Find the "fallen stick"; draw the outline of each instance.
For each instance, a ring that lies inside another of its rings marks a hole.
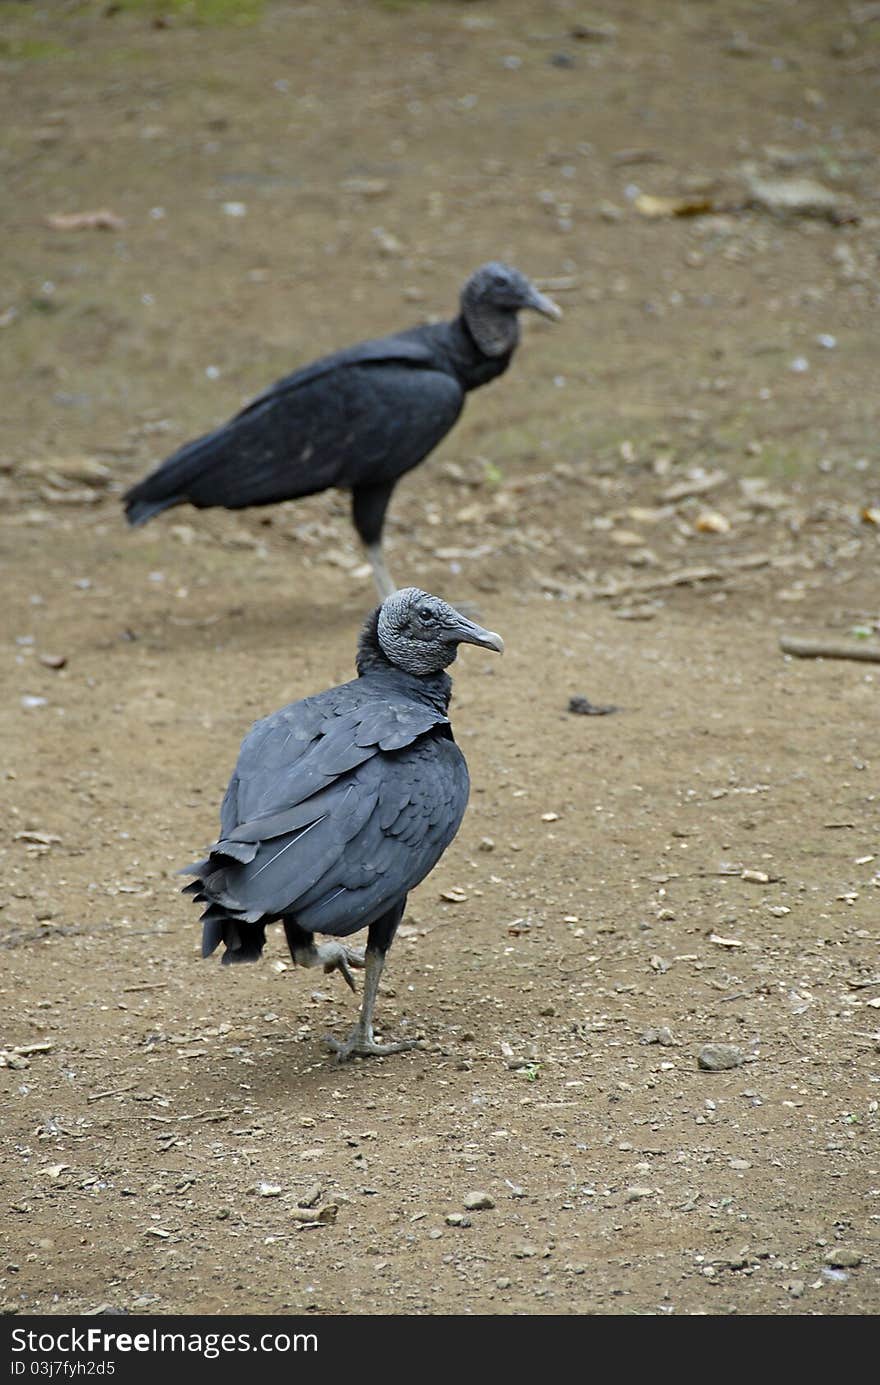
[[[782,652],[801,658],[820,658],[843,659],[870,662],[880,662],[880,647],[873,645],[853,645],[846,643],[822,640],[803,639],[798,637],[780,636],[779,645]]]

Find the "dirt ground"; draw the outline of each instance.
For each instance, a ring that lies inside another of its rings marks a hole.
[[[484,3],[273,5],[206,25],[170,4],[160,27],[148,5],[7,4],[0,97],[3,137],[2,400],[2,875],[2,1306],[9,1313],[870,1314],[880,1311],[878,665],[784,657],[779,635],[817,636],[864,652],[878,640],[877,358],[879,7],[822,0],[580,4]],[[358,1004],[338,979],[294,970],[275,929],[262,965],[228,970],[200,960],[197,915],[174,874],[214,837],[220,800],[244,732],[258,715],[352,675],[356,632],[374,597],[340,494],[239,515],[178,509],[134,534],[122,522],[119,493],[182,441],[225,419],[259,387],[325,351],[454,309],[462,279],[488,257],[516,263],[564,304],[560,325],[530,319],[508,375],[470,398],[460,425],[393,499],[387,546],[396,578],[473,604],[508,643],[504,659],[466,648],[455,668],[454,728],[471,767],[472,800],[459,837],[417,893],[391,955],[377,1015],[383,1033],[421,1036],[420,1051],[337,1066],[321,1038],[348,1029]],[[105,210],[122,220],[107,229],[52,230],[49,216]],[[734,1045],[737,1067],[705,1072],[697,1058],[707,1044]],[[821,186],[782,215],[778,187],[805,178]],[[567,711],[576,695],[619,709],[600,718]],[[312,1224],[298,1218],[300,1202],[339,1210]]]

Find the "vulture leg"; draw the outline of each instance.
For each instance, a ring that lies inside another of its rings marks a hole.
[[[365,966],[364,949],[352,948],[334,940],[316,945],[312,935],[303,930],[293,920],[283,919],[285,931],[291,956],[297,965],[308,967],[322,965],[326,974],[338,969],[352,991],[356,990],[355,983],[350,971],[350,967],[361,968]]]
[[[372,568],[374,580],[381,602],[388,598],[397,588],[385,564],[382,543],[380,541],[366,547],[366,554]]]
[[[382,1056],[407,1050],[419,1045],[417,1040],[394,1041],[384,1044],[376,1043],[373,1032],[373,1013],[386,954],[393,938],[405,907],[405,900],[370,926],[365,957],[365,976],[363,1001],[359,1019],[345,1040],[341,1041],[328,1035],[325,1042],[337,1053],[337,1062],[343,1062],[355,1055],[366,1056]]]
[[[381,601],[386,600],[397,588],[385,565],[382,541],[382,534],[385,516],[395,482],[389,482],[368,486],[357,486],[352,489],[352,513],[354,525],[364,547],[373,572],[374,579]]]

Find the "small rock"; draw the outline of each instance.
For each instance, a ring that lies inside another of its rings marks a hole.
[[[471,1227],[472,1223],[469,1217],[462,1213],[456,1212],[446,1213],[445,1220],[446,1224],[453,1227],[462,1228],[466,1228]]]
[[[855,1268],[861,1265],[863,1257],[857,1250],[845,1247],[837,1247],[826,1252],[824,1259],[825,1263],[834,1268]]]
[[[803,1295],[805,1288],[805,1281],[800,1279],[794,1279],[786,1282],[784,1286],[791,1296],[795,1298],[799,1298]]]
[[[583,694],[570,697],[567,710],[572,714],[595,716],[611,714],[619,709],[613,705],[602,705],[592,704]]]
[[[511,1280],[506,1277],[498,1277],[495,1282],[497,1288],[502,1290],[507,1289],[511,1286]]]
[[[654,1194],[654,1189],[645,1185],[633,1185],[626,1190],[624,1201],[627,1204],[635,1203],[650,1197]]]
[[[701,1070],[710,1071],[719,1071],[731,1069],[741,1066],[745,1060],[742,1050],[731,1044],[716,1043],[704,1045],[698,1056],[698,1066]]]
[[[314,1208],[320,1201],[323,1191],[322,1186],[318,1183],[313,1183],[297,1200],[297,1206],[304,1208]]]
[[[752,176],[747,179],[748,188],[752,202],[756,207],[776,215],[824,217],[833,220],[842,215],[841,200],[835,192],[814,180],[804,177],[789,179],[768,179]]]
[[[662,1046],[672,1046],[675,1042],[673,1034],[671,1030],[668,1026],[661,1026],[656,1028],[650,1027],[644,1030],[640,1039],[641,1044],[658,1044]]]
[[[525,1242],[514,1248],[513,1253],[514,1257],[518,1259],[526,1259],[535,1257],[539,1253],[537,1247],[530,1243]]]
[[[390,183],[384,179],[361,177],[351,177],[342,181],[340,185],[343,191],[371,199],[378,198],[386,195],[390,190]]]
[[[265,1182],[260,1182],[257,1186],[256,1190],[259,1196],[264,1197],[279,1197],[282,1191],[281,1186],[272,1184]]]
[[[491,1210],[495,1208],[495,1204],[493,1200],[487,1193],[480,1191],[476,1191],[468,1194],[464,1199],[463,1205],[467,1211]]]

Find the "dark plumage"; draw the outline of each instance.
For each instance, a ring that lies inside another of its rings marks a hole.
[[[358,644],[357,679],[293,704],[256,723],[244,741],[221,810],[221,834],[207,858],[186,870],[197,878],[185,890],[208,905],[203,915],[203,956],[224,944],[224,963],[259,959],[269,922],[283,921],[291,956],[300,964],[340,970],[353,989],[350,966],[366,966],[363,1006],[358,1024],[343,1044],[330,1040],[342,1059],[357,1053],[389,1053],[412,1044],[377,1045],[372,1035],[372,1013],[385,956],[404,911],[407,895],[432,869],[458,830],[468,800],[469,780],[465,760],[453,738],[448,715],[452,681],[445,672],[462,642],[502,651],[501,637],[476,625],[446,603],[413,587],[394,592],[368,619]],[[339,942],[314,944],[313,933],[342,938],[368,927],[366,955]]]
[[[395,335],[362,343],[315,362],[278,381],[222,427],[183,446],[123,497],[129,523],[138,526],[167,508],[180,504],[237,509],[290,500],[335,487],[351,490],[354,524],[372,565],[381,598],[395,590],[382,556],[382,529],[394,484],[433,450],[457,421],[466,393],[505,372],[519,339],[518,311],[531,308],[549,317],[560,317],[560,310],[517,270],[499,263],[488,263],[476,271],[463,287],[459,316],[449,322],[422,325]]]

